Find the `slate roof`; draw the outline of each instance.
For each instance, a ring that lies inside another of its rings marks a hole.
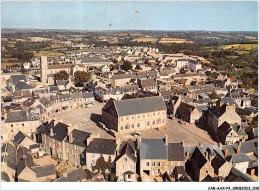
[[[14,91],[13,95],[14,97],[14,98],[18,99],[19,98],[32,97],[32,93],[28,90],[25,90],[21,91]]]
[[[20,145],[21,142],[27,137],[23,132],[19,131],[14,137],[13,142],[15,145]]]
[[[24,82],[19,82],[15,87],[15,91],[25,90],[32,89],[33,89],[33,87],[29,85]]]
[[[251,162],[254,161],[245,154],[241,153],[242,154],[236,154],[232,155],[231,159],[233,162],[234,163],[246,162],[247,161]]]
[[[166,110],[166,107],[164,102],[161,96],[154,96],[152,97],[139,98],[133,99],[129,99],[118,101],[114,101],[114,103],[118,113],[118,116],[124,116],[152,112]]]
[[[68,80],[56,80],[56,85],[59,86],[63,86],[61,85],[65,86],[69,83]]]
[[[114,155],[116,150],[117,145],[116,144],[115,139],[110,139],[98,138],[94,138],[89,144],[86,150],[87,153],[98,153],[103,154]]]
[[[56,86],[49,86],[49,92],[58,92],[59,90],[60,89]]]
[[[1,162],[6,162],[7,166],[12,169],[15,170],[16,170],[16,150],[14,146],[12,144],[8,143],[3,143],[1,149],[1,153],[5,153],[6,151],[7,155],[2,157],[1,158]]]
[[[147,87],[156,86],[156,83],[154,79],[143,79],[145,80],[141,80],[141,86],[143,87]]]
[[[211,163],[212,167],[215,169],[219,169],[226,161],[219,153],[216,153],[216,155],[213,159]]]
[[[201,169],[207,162],[207,159],[205,157],[199,149],[200,148],[196,147],[191,157],[191,161],[196,161],[192,164],[194,164],[199,168],[197,169]]]
[[[53,128],[53,139],[54,139],[60,142],[64,140],[67,135],[68,131],[68,125],[58,122],[54,127],[54,120],[51,120],[49,123],[45,124],[42,126],[41,126],[37,129],[39,134],[41,131],[42,133],[47,135],[50,136],[50,128]]]
[[[39,178],[52,175],[56,175],[56,171],[54,165],[55,164],[51,164],[51,165],[42,166],[38,166],[32,167],[32,169],[36,174],[36,178]]]
[[[72,140],[73,138],[72,143],[74,145],[78,145],[78,146],[86,148],[87,147],[86,142],[87,139],[91,133],[75,129],[73,129],[71,133],[72,133]]]
[[[6,122],[16,122],[27,121],[27,114],[25,110],[21,111],[11,112],[9,112],[7,114]]]
[[[251,177],[237,169],[233,167],[232,167],[230,172],[228,176],[225,179],[226,182],[255,182]]]
[[[29,149],[23,148],[25,147],[20,147],[17,152],[17,161],[18,159],[17,166],[17,176],[19,176],[22,171],[27,167],[32,168],[30,167],[34,166],[33,160],[31,155],[28,150]]]
[[[140,148],[140,158],[143,159],[168,159],[167,152],[167,146],[164,141],[165,140],[159,139],[141,139]]]
[[[168,143],[168,161],[185,161],[184,147],[183,147],[182,143]]]
[[[244,142],[241,143],[240,152],[243,153],[248,153],[252,152],[254,153],[258,152],[258,140],[256,139],[254,140],[252,140]]]
[[[124,144],[125,145],[121,148],[123,149],[120,149],[120,153],[116,160],[116,161],[126,154],[129,158],[131,158],[135,163],[137,160],[137,159],[135,155],[135,150],[131,143],[132,142],[125,142],[127,143],[122,143],[120,146]]]
[[[68,173],[67,176],[63,176],[60,178],[59,178],[53,182],[77,182],[83,179],[87,178],[87,174],[85,172],[82,167],[77,169],[76,169]]]
[[[218,181],[214,179],[214,178],[209,175],[208,175],[200,182],[216,182]]]
[[[27,82],[26,76],[24,75],[12,75],[11,78],[14,85],[16,85],[21,81]]]

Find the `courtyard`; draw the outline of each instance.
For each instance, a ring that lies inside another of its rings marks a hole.
[[[190,124],[182,124],[178,123],[178,119],[167,119],[167,124],[159,130],[155,129],[151,129],[143,131],[141,131],[141,138],[146,138],[157,139],[164,138],[165,134],[169,135],[168,136],[169,142],[179,142],[184,141],[185,145],[197,145],[201,142],[206,145],[213,145],[218,143],[213,141],[207,131]],[[101,121],[102,108],[106,103],[101,103],[96,101],[94,105],[90,108],[86,108],[74,109],[68,111],[64,111],[58,114],[55,118],[63,120],[63,122],[78,126],[78,129],[92,133],[100,132],[100,137],[105,138],[113,138],[112,136],[102,129],[98,127],[97,123]],[[131,135],[127,134],[122,136],[122,140],[126,140],[130,138],[135,138]]]

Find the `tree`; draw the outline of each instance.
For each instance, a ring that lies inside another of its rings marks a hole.
[[[212,99],[218,99],[218,98],[217,94],[215,90],[212,90],[211,94],[208,96]]]
[[[64,70],[63,70],[55,74],[54,75],[54,81],[59,80],[68,80],[69,78],[69,74]]]
[[[137,70],[142,70],[142,69],[140,65],[141,64],[137,64],[135,68]]]
[[[110,172],[111,172],[112,164],[111,156],[109,156],[107,163],[107,165],[106,166],[109,171]]]
[[[74,73],[75,83],[77,86],[83,86],[84,83],[90,80],[91,76],[91,74],[87,72],[82,71],[78,71]]]
[[[107,164],[105,160],[104,159],[103,155],[101,155],[97,160],[96,164],[97,165],[93,166],[93,171],[98,170],[98,175],[101,171],[102,174],[105,174],[105,170],[107,169]]]
[[[122,64],[122,69],[126,70],[125,71],[133,69],[132,68],[132,63],[128,61],[124,61],[123,66]]]

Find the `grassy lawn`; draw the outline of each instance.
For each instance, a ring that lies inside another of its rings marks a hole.
[[[238,57],[239,56],[226,56],[229,58],[233,58],[234,59]]]
[[[62,54],[62,53],[54,51],[39,51],[38,54],[35,50],[34,52],[33,50],[34,54],[35,57],[46,56],[50,58],[54,58],[57,57]]]

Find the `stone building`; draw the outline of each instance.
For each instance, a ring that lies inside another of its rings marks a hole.
[[[89,143],[87,148],[86,151],[86,165],[88,169],[92,170],[92,166],[96,166],[96,162],[101,155],[105,158],[103,159],[107,162],[111,157],[112,167],[114,166],[114,161],[116,156],[116,152],[117,146],[119,143],[117,143],[115,139],[97,138],[93,138],[93,140]]]
[[[164,139],[140,139],[139,146],[140,144],[140,156],[139,160],[140,162],[140,174],[141,178],[145,174],[150,175],[148,176],[154,177],[159,176],[167,171],[168,163],[167,148],[168,150],[168,142],[167,137]]]
[[[224,104],[220,107],[218,107],[214,106],[210,108],[209,107],[207,122],[209,126],[213,129],[215,133],[217,133],[217,129],[221,126],[221,124],[225,122],[225,121],[230,124],[234,124],[236,123],[240,125],[241,125],[241,117],[236,113],[236,109],[235,105],[228,105]]]
[[[136,170],[137,158],[137,154],[135,142],[131,141],[126,141],[128,142],[121,142],[123,143],[119,146],[121,147],[117,157],[115,160],[116,176],[118,177],[118,181],[122,181],[131,182],[136,181]]]
[[[133,99],[129,99],[118,101],[110,99],[102,109],[102,120],[108,129],[112,129],[119,133],[129,133],[152,128],[164,126],[166,124],[167,114],[166,107],[164,102],[161,96],[154,96],[152,97],[139,98]]]

